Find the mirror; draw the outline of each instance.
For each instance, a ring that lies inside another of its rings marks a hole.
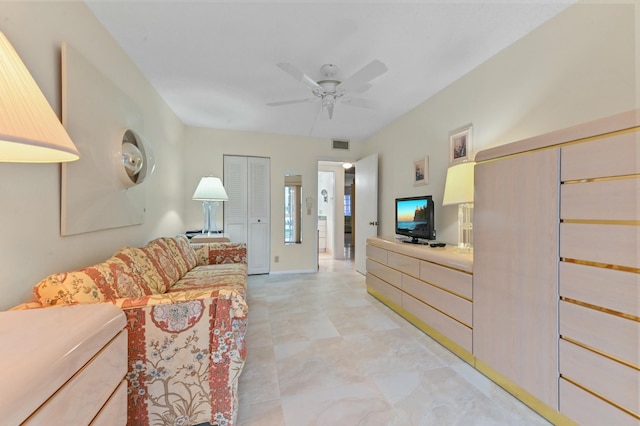
[[[285,229],[285,244],[298,244],[302,242],[301,235],[302,200],[302,175],[292,175],[286,174],[284,183],[285,193],[285,207],[284,211]]]

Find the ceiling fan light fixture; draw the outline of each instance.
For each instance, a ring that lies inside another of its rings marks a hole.
[[[339,70],[337,66],[332,64],[323,64],[320,69],[323,79],[316,82],[297,68],[289,63],[277,63],[278,67],[298,81],[302,83],[309,88],[316,99],[300,99],[288,101],[272,102],[266,104],[270,106],[277,106],[307,102],[321,99],[321,110],[327,110],[330,119],[332,119],[334,107],[338,100],[345,101],[354,106],[364,106],[364,101],[357,99],[349,99],[348,95],[352,92],[358,93],[363,91],[370,87],[369,82],[387,71],[387,67],[383,63],[378,60],[374,60],[343,81],[333,78]],[[346,95],[346,99],[339,99]]]
[[[317,82],[320,87],[322,88],[325,93],[335,93],[337,88],[340,83],[341,85],[341,81],[337,80],[322,80]]]
[[[329,117],[329,119],[332,119],[333,115],[333,112],[335,104],[335,100],[331,100],[331,101],[325,103],[324,101],[323,103],[323,107],[325,107],[327,109]]]
[[[322,75],[326,78],[330,78],[336,75],[339,71],[339,69],[337,65],[331,64],[325,64],[321,66],[320,70]]]

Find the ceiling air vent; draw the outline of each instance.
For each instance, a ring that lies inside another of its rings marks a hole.
[[[349,141],[337,140],[333,140],[332,143],[332,148],[334,149],[345,150],[349,150]]]

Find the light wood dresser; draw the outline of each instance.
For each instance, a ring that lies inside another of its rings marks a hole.
[[[46,425],[125,425],[127,412],[125,375],[127,370],[127,333],[125,329],[125,317],[121,310],[110,304],[88,304],[71,306],[0,312],[0,335],[3,341],[0,351],[0,416],[3,424]]]
[[[640,109],[479,152],[475,157],[474,259],[453,252],[453,248],[439,249],[395,242],[392,238],[369,238],[367,248],[367,290],[553,423],[558,424],[637,426],[640,422]]]
[[[472,277],[473,259],[471,254],[461,254],[456,252],[452,246],[433,248],[428,246],[399,242],[392,237],[376,237],[367,239],[367,275],[366,280],[368,292],[468,362],[473,363],[472,348],[473,310]]]

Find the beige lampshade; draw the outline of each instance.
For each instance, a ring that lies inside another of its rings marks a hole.
[[[467,162],[452,166],[447,171],[443,202],[443,206],[466,203],[472,203],[474,200],[474,170],[475,162]]]
[[[79,159],[79,153],[77,149],[43,94],[15,50],[1,31],[0,34],[0,162],[26,162],[43,163],[66,162]]]
[[[202,177],[192,197],[193,200],[208,201],[228,201],[228,196],[219,177],[207,176],[206,177]]]

